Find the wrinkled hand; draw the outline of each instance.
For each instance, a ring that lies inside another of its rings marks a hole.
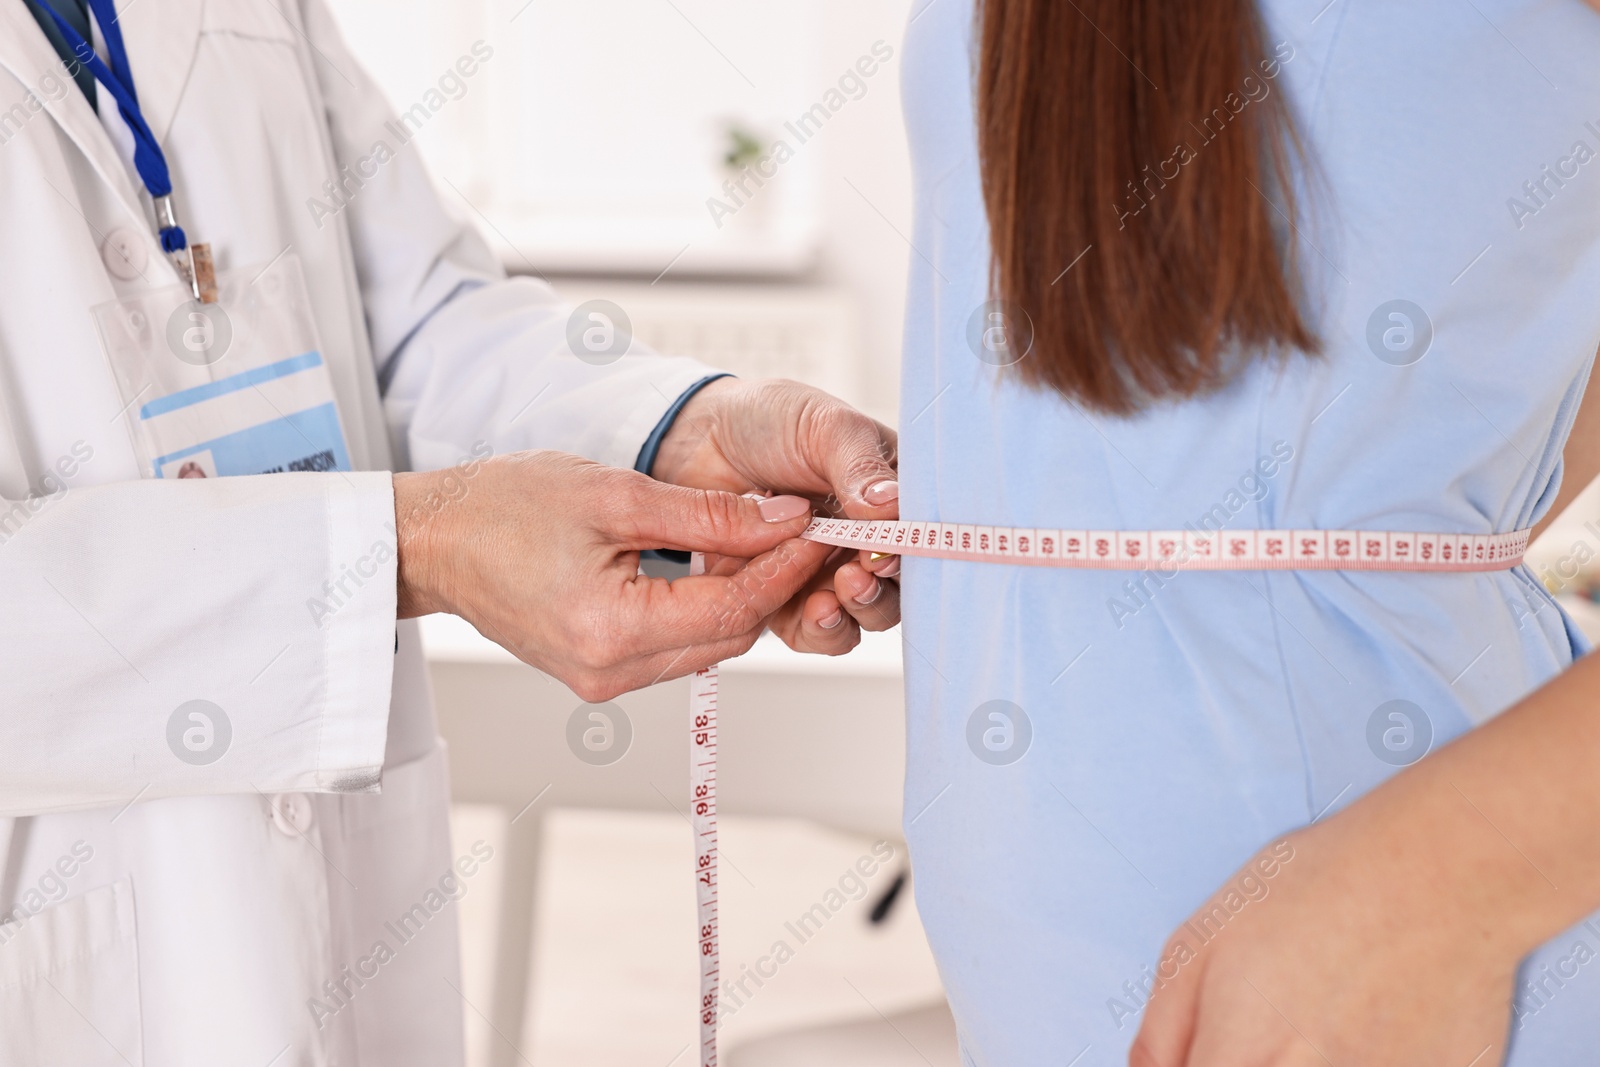
[[[522,660],[560,679],[586,701],[598,702],[747,652],[772,616],[818,576],[832,549],[796,539],[810,518],[808,502],[791,496],[758,501],[727,492],[707,492],[667,485],[640,474],[553,452],[526,452],[488,459],[469,468],[394,476],[399,567],[398,608],[402,618],[444,611],[460,615]],[[735,565],[724,559],[718,574],[668,581],[638,574],[640,549],[661,547],[710,552],[749,561]]]
[[[823,512],[858,519],[880,520],[898,518],[897,444],[894,432],[831,396],[800,383],[778,380],[752,381],[724,378],[707,385],[684,407],[662,445],[652,473],[658,479],[680,485],[733,492],[794,494],[807,497]],[[769,621],[769,627],[796,650],[835,655],[850,651],[860,640],[860,630],[888,630],[900,621],[899,558],[831,549],[827,567]]]
[[[1410,832],[1396,833],[1382,810],[1371,806],[1347,811],[1287,838],[1242,868],[1166,945],[1157,974],[1163,983],[1148,1004],[1129,1067],[1473,1067],[1498,1067],[1505,1054],[1515,967],[1524,949],[1512,944],[1494,915],[1485,913],[1446,855],[1429,855]],[[1202,945],[1196,932],[1216,906],[1226,921],[1211,917],[1209,927],[1223,931]]]

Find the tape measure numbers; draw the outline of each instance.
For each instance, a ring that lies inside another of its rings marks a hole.
[[[1380,531],[1261,530],[1218,531],[1116,531],[1029,529],[930,522],[864,521],[818,517],[804,532],[804,538],[833,546],[902,555],[1067,568],[1137,570],[1156,568],[1203,570],[1353,570],[1432,572],[1474,572],[1508,569],[1521,564],[1531,532],[1473,535]],[[694,674],[690,686],[691,820],[695,849],[701,1067],[716,1067],[719,979],[716,782],[718,672],[713,665]],[[702,573],[703,559],[696,553],[691,573]]]
[[[1328,569],[1467,572],[1506,569],[1520,565],[1529,540],[1529,531],[1482,535],[1370,531],[1278,530],[1197,531],[1116,531],[1029,529],[931,522],[886,521],[880,522],[818,518],[802,534],[806,539],[834,546],[903,555],[1068,568],[1133,570],[1153,567],[1210,570]]]
[[[718,938],[718,874],[716,786],[718,667],[714,664],[695,672],[690,681],[690,820],[694,844],[697,915],[697,956],[700,979],[698,1017],[701,1067],[716,1067],[720,956]],[[704,574],[704,556],[695,552],[691,557],[690,574]]]
[[[692,832],[694,841],[697,914],[697,943],[700,977],[699,1010],[700,1060],[702,1067],[715,1067],[717,1060],[716,1026],[718,1015],[719,983],[717,822],[716,805],[717,706],[718,670],[714,664],[697,672],[690,680],[691,735],[690,783]]]

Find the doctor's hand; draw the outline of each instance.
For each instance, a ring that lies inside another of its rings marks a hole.
[[[771,617],[818,575],[832,549],[795,538],[809,522],[810,506],[803,498],[781,497],[758,501],[732,493],[689,490],[562,453],[527,452],[486,459],[464,479],[458,470],[394,475],[398,552],[398,613],[402,619],[442,611],[459,615],[519,658],[561,680],[586,701],[596,702],[704,667],[749,650]],[[664,547],[715,553],[723,558],[715,574],[669,581],[639,575],[639,550]]]
[[[657,479],[679,485],[733,492],[795,494],[810,499],[822,513],[857,519],[879,520],[898,518],[897,443],[894,432],[826,393],[792,381],[722,378],[702,388],[682,410],[662,444],[651,473]],[[860,630],[887,630],[900,622],[899,556],[880,558],[834,549],[823,572],[772,617],[768,626],[794,649],[832,655],[848,652],[860,641]]]

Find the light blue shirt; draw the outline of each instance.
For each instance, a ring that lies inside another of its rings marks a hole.
[[[1275,77],[1241,85],[1240,98],[1285,93],[1310,152],[1297,251],[1324,356],[1255,363],[1222,393],[1121,419],[1093,415],[978,358],[969,327],[985,299],[989,252],[972,124],[971,0],[917,0],[903,55],[916,207],[901,414],[903,515],[910,519],[1070,529],[1278,528],[1494,532],[1528,528],[1547,510],[1560,482],[1560,454],[1600,339],[1600,17],[1578,0],[1265,0],[1267,50],[1286,55]],[[1363,794],[1412,760],[1489,718],[1567,666],[1584,647],[1527,569],[1485,574],[1080,572],[907,558],[904,579],[909,751],[905,816],[921,910],[971,1064],[1123,1066],[1168,935],[1262,846]],[[1600,1044],[1600,963],[1555,986],[1538,976],[1582,939],[1600,957],[1600,923],[1567,933],[1528,966],[1510,1062],[1520,1067],[1591,1063]],[[1236,889],[1240,910],[1270,897],[1273,877],[1262,870]]]

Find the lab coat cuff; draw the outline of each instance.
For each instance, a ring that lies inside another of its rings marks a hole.
[[[651,431],[639,452],[634,467],[637,472],[652,476],[653,467],[663,441],[672,428],[684,407],[706,386],[724,377],[732,377],[730,372],[708,374],[690,386],[676,398]]]
[[[594,458],[608,465],[631,469],[635,468],[645,444],[663,418],[685,392],[709,378],[719,377],[726,373],[690,359],[678,357],[652,357],[648,383],[633,397],[620,397],[624,405],[616,429],[602,455]]]
[[[317,789],[335,792],[377,792],[385,751],[396,655],[397,559],[392,475],[388,472],[355,472],[331,481],[328,498],[328,582],[360,580],[361,589],[328,618],[324,631],[327,699],[323,709],[317,770]]]

